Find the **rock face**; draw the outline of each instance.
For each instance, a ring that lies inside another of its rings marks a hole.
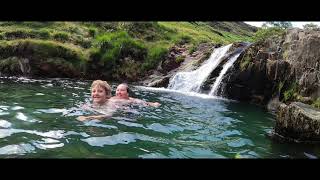
[[[169,51],[169,53],[165,59],[166,60],[161,61],[160,65],[159,65],[157,70],[165,74],[166,73],[170,71],[179,67],[181,63],[185,58],[187,55],[187,50],[186,46],[182,45],[184,46],[180,46],[182,47],[176,46],[172,47]]]
[[[282,137],[283,140],[294,142],[320,142],[320,110],[309,106],[320,97],[320,31],[295,29],[289,29],[283,36],[266,40],[262,42],[258,42],[253,44],[242,53],[232,68],[227,73],[225,77],[222,81],[222,92],[225,94],[219,94],[228,98],[252,103],[264,106],[268,106],[268,109],[278,114],[274,131],[277,137]],[[291,104],[292,101],[298,101]],[[288,105],[280,102],[286,102]]]
[[[80,77],[80,73],[71,63],[60,58],[56,58],[38,59],[37,60],[29,58],[17,57],[8,57],[10,58],[0,60],[0,75],[6,76],[10,76],[19,75],[27,77],[48,77],[75,78]]]
[[[319,52],[320,44],[320,31],[307,30],[295,29],[288,30],[288,31],[283,44],[283,57],[286,61],[290,62],[291,68],[290,72],[294,75],[299,85],[299,93],[303,96],[311,97],[313,99],[319,97],[320,93],[320,50]]]
[[[271,98],[273,94],[277,87],[278,82],[285,78],[289,67],[289,63],[281,59],[278,59],[279,55],[276,50],[280,47],[280,42],[277,43],[262,42],[253,44],[242,53],[237,60],[232,68],[230,68],[222,82],[222,91],[225,93],[219,95],[232,99],[249,102],[256,104],[262,105],[266,105]]]
[[[309,105],[298,102],[294,102],[289,105],[281,104],[277,115],[277,119],[275,127],[275,133],[280,137],[285,138],[285,140],[297,142],[320,142],[320,109],[313,108]]]
[[[301,102],[304,98],[309,103],[316,100],[320,95],[320,31],[293,29],[289,29],[284,35],[283,37],[269,39],[263,42],[258,42],[250,46],[239,58],[227,74],[222,82],[224,85],[223,96],[229,98],[261,105],[265,105],[274,97],[278,95],[281,101],[284,99],[284,93],[295,85],[297,86],[294,92],[296,96],[300,96]]]

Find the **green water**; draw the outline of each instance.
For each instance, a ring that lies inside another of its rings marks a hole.
[[[260,108],[243,103],[207,98],[197,97],[171,92],[154,91],[133,87],[132,90],[135,97],[149,101],[156,101],[162,104],[159,108],[149,107],[132,107],[131,111],[117,111],[112,118],[101,121],[96,120],[85,122],[76,121],[76,116],[90,114],[78,108],[82,103],[91,101],[89,88],[92,81],[81,81],[61,79],[31,80],[33,79],[0,78],[0,158],[12,158],[16,157],[23,158],[314,158],[318,157],[319,148],[312,146],[275,143],[265,136],[271,130],[275,122],[273,115]],[[112,84],[115,90],[116,84]]]

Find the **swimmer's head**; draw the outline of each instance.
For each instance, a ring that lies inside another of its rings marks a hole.
[[[99,80],[94,80],[91,86],[91,96],[93,100],[94,103],[102,104],[106,102],[111,96],[111,88],[109,84],[105,81]]]
[[[129,98],[129,95],[128,90],[129,92],[128,85],[125,83],[121,83],[123,84],[118,85],[116,91],[116,95],[118,98],[127,99]]]

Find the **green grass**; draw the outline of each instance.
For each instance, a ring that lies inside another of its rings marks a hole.
[[[175,61],[178,63],[180,63],[184,61],[185,59],[185,57],[183,56],[178,56]]]
[[[69,61],[84,61],[88,59],[87,54],[77,47],[72,46],[72,44],[65,44],[57,42],[32,39],[25,39],[23,40],[1,41],[0,42],[0,57],[5,58],[12,56],[31,56],[40,58],[47,57],[60,57],[65,59]]]
[[[75,22],[52,22],[50,23],[32,22],[8,23],[10,24],[1,22],[0,25],[0,39],[3,40],[28,39],[26,38],[49,40],[54,41],[58,41],[63,43],[67,42],[73,44],[82,48],[89,48],[88,44],[92,45],[88,42],[88,40],[91,41],[93,37],[90,34],[90,28]]]
[[[198,44],[204,42],[209,42],[219,44],[223,44],[225,45],[233,42],[244,41],[252,41],[251,39],[245,36],[235,35],[231,35],[233,34],[223,31],[217,30],[210,26],[204,23],[198,23],[198,25],[193,24],[188,22],[159,22],[159,24],[177,33],[171,33],[171,39],[176,40],[174,39],[179,39],[179,36],[184,35],[184,36],[188,36],[190,37],[192,42],[196,44]],[[223,36],[219,35],[220,34],[224,35]],[[218,32],[219,34],[216,33],[214,32]]]
[[[244,42],[242,41],[248,42],[252,42],[255,40],[251,37],[249,37],[237,35],[229,32],[222,32],[222,33],[227,41],[231,43],[232,42]]]
[[[104,62],[108,62],[114,64],[118,60],[125,57],[130,56],[135,59],[138,60],[144,60],[147,54],[147,51],[143,44],[138,40],[131,38],[128,33],[124,31],[117,31],[119,32],[110,33],[106,33],[96,38],[96,44],[97,46],[100,50],[102,55],[101,60]]]
[[[159,43],[149,44],[148,49],[148,54],[146,60],[142,65],[142,70],[145,71],[149,70],[156,67],[161,60],[165,57],[169,50],[168,44],[164,42],[163,43]]]
[[[291,101],[295,100],[297,98],[298,94],[297,90],[298,91],[297,87],[298,89],[298,85],[295,81],[289,88],[289,89],[284,92],[284,102]]]
[[[268,28],[261,28],[254,34],[253,39],[255,41],[262,41],[268,38],[275,37],[280,37],[285,33],[285,29],[280,28],[276,27],[270,27]]]
[[[197,46],[196,45],[192,45],[189,49],[189,54],[191,54],[195,52],[197,50]]]

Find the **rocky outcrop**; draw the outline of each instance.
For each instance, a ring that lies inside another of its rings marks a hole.
[[[261,105],[266,105],[274,96],[279,96],[280,101],[289,100],[293,100],[302,101],[309,104],[317,99],[320,94],[320,51],[318,51],[320,44],[320,31],[305,30],[297,29],[290,29],[281,37],[275,37],[253,44],[240,56],[238,60],[226,75],[222,82],[224,95],[229,98]],[[285,99],[284,94],[292,88],[295,87],[293,91],[294,97],[290,99]]]
[[[295,29],[288,30],[288,31],[283,44],[283,58],[290,63],[291,67],[290,73],[295,77],[295,81],[298,82],[299,88],[299,95],[306,97],[310,97],[315,100],[320,94],[320,50],[319,52],[320,44],[320,31],[307,30]]]
[[[221,84],[222,88],[221,90],[225,93],[219,95],[224,96],[232,99],[249,102],[256,104],[262,105],[266,105],[274,94],[278,84],[286,76],[288,69],[289,63],[281,59],[278,50],[281,45],[281,41],[276,42],[271,42],[267,41],[253,44],[249,47],[240,55],[238,59],[233,66],[226,74]]]
[[[181,46],[182,47],[176,46],[172,47],[169,51],[169,53],[166,58],[162,61],[160,63],[157,70],[160,72],[165,74],[166,73],[170,71],[179,67],[180,65],[184,60],[187,55],[188,55],[187,48],[185,45]]]
[[[235,64],[227,73],[225,77],[222,81],[222,91],[227,98],[248,102],[268,107],[269,110],[277,114],[277,118],[273,138],[294,142],[320,142],[320,110],[309,106],[320,97],[320,31],[293,29],[288,29],[283,37],[274,37],[261,42],[253,43],[247,50],[241,54]]]
[[[15,57],[11,57],[0,60],[0,75],[3,76],[18,76],[16,75],[27,77],[52,77],[71,78],[80,77],[80,73],[78,69],[75,68],[73,64],[61,58],[51,58],[40,60],[35,60],[31,58]]]
[[[274,138],[280,139],[293,142],[297,142],[320,143],[320,109],[313,108],[309,105],[299,102],[294,102],[289,105],[281,104],[278,111],[276,123],[274,131]]]

